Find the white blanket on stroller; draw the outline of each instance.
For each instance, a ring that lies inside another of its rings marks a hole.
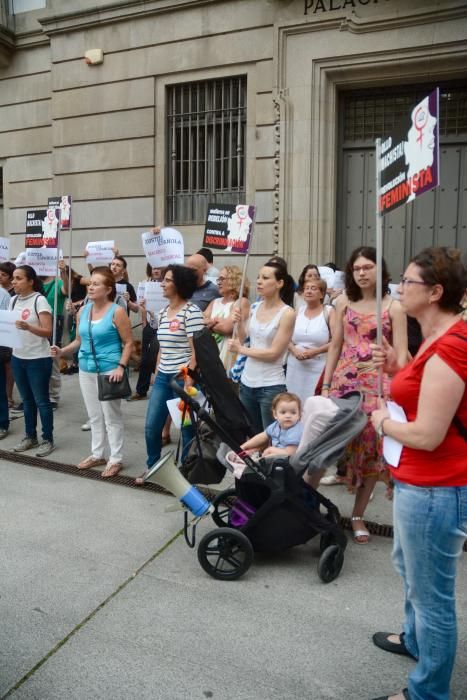
[[[303,427],[304,425],[303,433],[298,447],[297,454],[306,447],[324,432],[329,424],[339,411],[339,407],[332,399],[321,396],[311,396],[306,400],[302,417]]]

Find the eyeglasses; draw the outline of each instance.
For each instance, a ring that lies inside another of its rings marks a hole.
[[[368,272],[372,270],[375,266],[375,264],[367,264],[359,266],[355,266],[351,269],[354,273],[363,272]]]
[[[407,278],[402,275],[400,275],[400,284],[404,286],[405,285],[411,285],[416,284],[420,285],[427,286],[427,283],[423,281],[414,280]]]
[[[312,286],[306,285],[304,289],[305,292],[310,291],[312,292],[321,291],[319,287],[315,286]]]

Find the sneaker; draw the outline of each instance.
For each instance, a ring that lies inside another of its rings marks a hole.
[[[53,441],[49,440],[43,440],[40,445],[39,448],[35,454],[39,457],[44,457],[49,455],[55,448]]]
[[[4,429],[0,428],[0,440],[6,438],[9,432],[8,429]]]
[[[13,452],[23,452],[31,449],[39,445],[37,438],[24,437],[19,444],[13,447]]]
[[[82,425],[81,426],[81,430],[84,431],[89,431],[91,430],[90,421],[88,421]]]
[[[20,404],[14,405],[10,408],[11,413],[23,413],[23,403],[21,402]]]
[[[137,393],[135,393],[126,400],[129,401],[133,401],[146,400],[147,398],[147,394],[141,395]]]
[[[345,478],[341,477],[337,475],[330,475],[328,476],[324,476],[320,481],[320,485],[326,486],[339,485],[345,484],[346,482]]]

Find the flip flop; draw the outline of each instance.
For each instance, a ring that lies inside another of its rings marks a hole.
[[[106,467],[101,474],[102,479],[103,478],[110,478],[115,476],[120,472],[123,467],[122,463],[112,463],[108,462]]]
[[[370,537],[370,532],[366,529],[358,529],[353,531],[353,539],[356,544],[363,545],[368,544]],[[357,521],[363,521],[363,518],[359,516],[352,516],[351,519],[352,522]]]

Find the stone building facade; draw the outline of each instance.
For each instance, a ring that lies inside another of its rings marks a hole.
[[[45,205],[50,195],[73,195],[73,255],[79,257],[87,240],[113,239],[129,259],[132,279],[144,276],[140,233],[156,223],[172,224],[184,233],[187,254],[200,247],[207,201],[244,201],[258,205],[250,272],[252,277],[263,259],[275,251],[287,258],[295,275],[308,262],[323,263],[333,259],[342,264],[353,246],[374,241],[374,137],[382,135],[404,109],[437,85],[441,90],[441,189],[386,217],[384,250],[395,278],[409,255],[428,243],[467,245],[467,2],[456,0],[95,0],[15,0],[1,0],[0,31],[0,166],[3,177],[3,205],[0,235],[11,235],[14,255],[23,248],[26,209]],[[103,51],[103,63],[86,63],[84,53],[96,49]]]

